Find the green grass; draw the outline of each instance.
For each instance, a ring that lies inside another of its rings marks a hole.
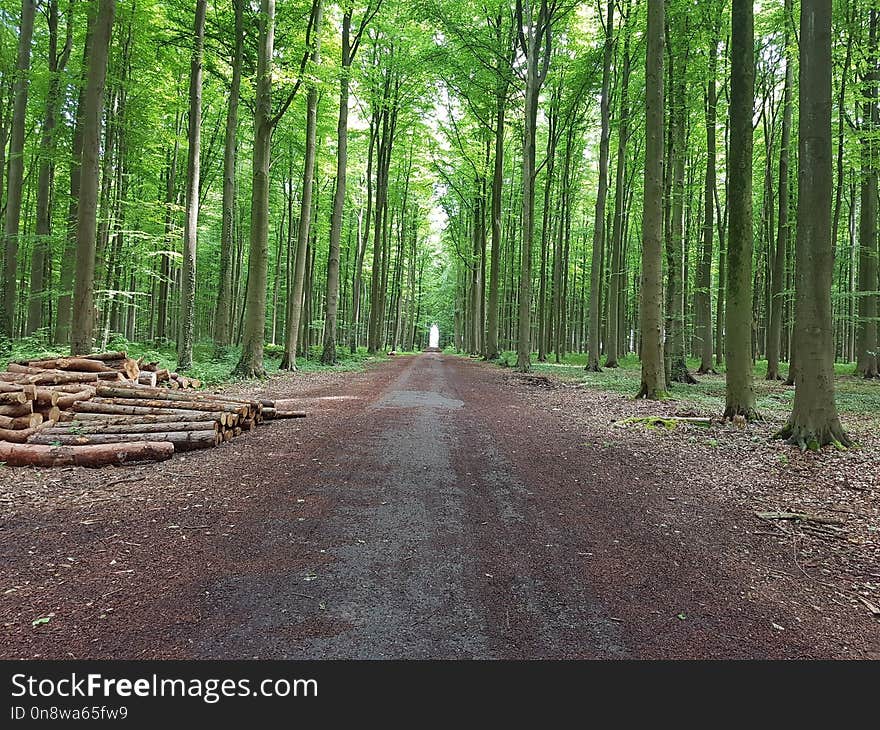
[[[192,367],[184,372],[187,376],[200,379],[207,385],[213,386],[238,380],[232,373],[241,354],[240,347],[230,347],[222,358],[215,358],[213,344],[209,342],[200,342],[194,346]],[[387,360],[386,354],[369,355],[363,346],[353,353],[346,347],[338,348],[338,363],[332,367],[320,364],[322,346],[313,346],[305,356],[297,357],[298,372],[341,371],[362,371],[367,363]],[[137,359],[143,358],[143,362],[157,362],[159,367],[177,371],[177,355],[175,345],[168,343],[163,344],[131,342],[121,337],[114,337],[107,344],[107,351],[123,350],[131,357]],[[5,369],[10,361],[68,356],[69,348],[52,345],[41,332],[34,336],[14,341],[0,359],[0,370]],[[278,374],[284,347],[267,344],[264,351],[264,367],[269,375]]]
[[[628,355],[620,359],[620,368],[604,370],[598,374],[584,371],[587,360],[587,354],[567,354],[558,365],[552,354],[545,363],[537,362],[537,354],[532,353],[532,368],[533,372],[551,374],[562,379],[580,383],[587,387],[618,393],[627,396],[634,396],[639,387],[640,363],[636,355]],[[853,375],[855,363],[835,363],[835,383],[838,408],[842,414],[869,416],[880,420],[880,383],[859,378]],[[670,399],[686,404],[690,403],[702,409],[720,413],[724,409],[725,393],[724,366],[719,366],[717,375],[696,376],[699,382],[695,385],[673,384],[669,387]],[[795,390],[779,382],[765,381],[766,360],[758,360],[754,368],[754,381],[758,410],[765,415],[783,418],[790,412]],[[499,363],[506,361],[508,367],[514,367],[516,360],[516,352],[508,351],[501,354]],[[698,359],[688,359],[690,371],[695,372],[699,365]],[[787,375],[787,365],[783,363],[781,370]]]

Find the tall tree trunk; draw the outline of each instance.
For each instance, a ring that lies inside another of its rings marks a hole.
[[[715,230],[714,211],[714,197],[716,185],[716,154],[717,91],[716,86],[718,35],[719,21],[713,20],[716,25],[711,37],[708,55],[708,73],[705,116],[707,149],[707,160],[705,174],[703,236],[697,275],[697,287],[695,295],[697,313],[697,327],[696,338],[701,360],[698,373],[705,374],[714,372],[713,359],[713,333],[711,285],[712,281],[711,271]]]
[[[318,89],[314,84],[309,87],[307,98],[306,141],[302,193],[292,292],[289,296],[288,316],[285,351],[281,367],[295,372],[299,333],[303,308],[303,291],[307,260],[306,255],[310,236],[317,141],[316,132],[317,125]],[[320,63],[320,46],[321,0],[315,0],[313,5],[311,26],[313,34],[310,60],[317,67]]]
[[[741,417],[747,420],[757,417],[752,368],[753,281],[752,275],[753,240],[752,173],[754,81],[754,29],[752,0],[733,0],[732,7],[730,123],[731,127],[729,158],[729,229],[727,251],[727,295],[725,329],[725,357],[727,366],[725,419]]]
[[[215,357],[222,358],[231,342],[233,309],[230,305],[233,285],[232,272],[232,263],[234,244],[233,228],[235,208],[235,180],[237,149],[238,112],[240,99],[244,36],[244,0],[232,0],[235,17],[235,42],[232,63],[232,76],[227,109],[224,145],[220,266],[214,324],[214,337]]]
[[[275,0],[261,0],[260,8],[258,60],[254,122],[252,201],[250,240],[241,357],[236,367],[237,374],[247,377],[262,377],[265,373],[263,362],[268,268],[269,188],[272,125],[272,63],[274,48]]]
[[[869,379],[878,377],[877,335],[878,235],[877,221],[878,209],[878,162],[876,134],[877,110],[877,30],[878,18],[876,9],[871,7],[869,26],[869,46],[863,96],[863,126],[861,144],[861,159],[862,169],[859,232],[858,318],[857,345],[857,374]]]
[[[835,400],[833,334],[831,308],[831,289],[834,252],[831,237],[832,171],[831,116],[831,0],[802,0],[800,23],[798,194],[796,257],[796,307],[795,320],[798,355],[795,396],[791,416],[779,436],[800,447],[815,450],[828,444],[844,447],[851,443],[839,420]]]
[[[622,244],[624,212],[625,183],[627,171],[626,158],[629,133],[629,98],[628,94],[631,71],[630,50],[630,29],[623,26],[624,38],[621,78],[620,105],[618,129],[618,143],[615,178],[615,202],[612,237],[607,316],[606,368],[615,368],[619,366],[620,319],[619,314],[621,286],[623,277],[622,266]],[[627,13],[623,21],[628,24],[629,19],[627,3]]]
[[[14,97],[8,157],[8,174],[6,212],[4,224],[4,273],[2,285],[3,299],[0,314],[0,336],[13,338],[17,298],[16,285],[18,274],[18,258],[24,170],[24,149],[30,70],[31,50],[36,0],[23,0],[20,20],[18,50],[14,88]]]
[[[523,144],[523,178],[521,262],[520,276],[517,347],[517,369],[521,372],[530,372],[532,275],[532,254],[534,231],[535,159],[537,117],[540,91],[548,72],[551,54],[551,13],[547,0],[540,0],[540,8],[536,10],[533,0],[517,0],[516,9],[521,45],[526,58],[525,117]]]
[[[589,301],[588,350],[587,371],[597,372],[601,369],[599,364],[600,346],[600,313],[601,263],[605,237],[605,214],[608,180],[608,169],[610,126],[610,79],[614,40],[614,10],[615,0],[609,0],[605,25],[605,38],[601,97],[600,102],[601,130],[599,158],[599,181],[595,209],[591,271],[591,283]]]
[[[336,183],[331,220],[330,241],[328,259],[324,343],[321,360],[325,364],[335,364],[337,357],[336,348],[338,304],[339,298],[339,271],[340,245],[346,195],[347,179],[348,106],[349,98],[350,68],[352,63],[351,30],[352,7],[348,6],[345,10],[342,22],[342,60],[340,74],[340,93],[337,132],[337,154]]]
[[[770,320],[767,341],[767,380],[780,380],[779,367],[782,327],[782,318],[784,307],[784,284],[786,269],[786,257],[789,234],[789,154],[792,120],[792,106],[793,66],[790,42],[790,22],[792,10],[792,0],[785,0],[785,36],[786,70],[783,94],[783,113],[779,160],[778,203],[778,212],[776,246],[772,264],[770,310]]]
[[[640,389],[636,397],[658,400],[666,396],[666,388],[662,330],[662,312],[663,292],[662,277],[663,229],[664,91],[665,0],[648,0],[645,107],[646,111],[646,130],[642,238],[642,268],[640,280],[640,318],[642,371]]]
[[[83,130],[81,167],[78,206],[76,264],[73,298],[71,337],[71,352],[75,354],[91,351],[94,340],[95,316],[95,302],[94,289],[100,145],[105,84],[110,42],[116,6],[115,0],[101,0],[89,22],[94,25],[83,104],[82,122]]]
[[[206,0],[197,0],[195,12],[194,45],[192,53],[189,95],[188,151],[186,217],[181,275],[180,308],[180,323],[178,337],[178,371],[192,368],[192,356],[194,332],[196,282],[196,263],[199,211],[201,122],[202,116],[202,70],[206,13]]]
[[[47,296],[47,288],[45,278],[47,259],[51,250],[52,216],[52,204],[54,183],[56,122],[60,92],[60,73],[65,69],[71,50],[73,37],[72,10],[74,5],[70,4],[66,22],[66,41],[59,55],[58,46],[58,0],[50,0],[47,12],[49,35],[48,63],[49,79],[40,144],[40,163],[38,175],[36,237],[31,258],[30,279],[30,292],[26,333],[31,334],[43,326],[43,317]]]

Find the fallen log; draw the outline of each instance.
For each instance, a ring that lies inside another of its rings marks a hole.
[[[38,445],[87,446],[122,443],[145,442],[164,442],[173,444],[175,451],[183,451],[214,447],[221,442],[222,438],[214,428],[210,430],[143,433],[125,433],[89,434],[85,435],[71,434],[37,434],[30,437],[27,443]]]
[[[71,422],[56,424],[40,432],[44,434],[65,434],[84,435],[99,434],[154,433],[170,432],[220,430],[221,426],[217,421],[178,421],[151,423],[147,422],[110,423],[98,421],[91,422]]]
[[[139,375],[137,381],[139,385],[151,387],[155,387],[157,383],[157,376],[155,372],[145,371],[142,370]]]
[[[0,442],[0,460],[8,466],[71,466],[98,467],[113,464],[129,463],[139,461],[158,461],[170,458],[174,452],[174,444],[167,442],[147,441],[83,446],[48,446],[32,444],[13,444]]]
[[[0,416],[0,428],[11,429],[15,430],[31,428],[43,422],[43,416],[38,413],[32,413],[27,415],[16,417]]]
[[[303,411],[297,411],[281,410],[269,408],[263,408],[262,413],[263,418],[269,420],[295,418],[305,418],[308,414]]]
[[[776,520],[791,521],[801,521],[832,525],[842,525],[846,524],[846,519],[835,517],[825,517],[811,514],[790,512],[755,512],[754,514],[761,519],[771,521]]]
[[[161,398],[150,398],[132,397],[128,394],[122,397],[103,397],[99,388],[97,396],[92,402],[126,406],[133,405],[142,407],[157,408],[172,408],[192,410],[206,410],[231,412],[247,417],[251,412],[251,406],[214,400],[172,400]],[[132,391],[137,395],[137,390]]]
[[[182,393],[172,391],[166,388],[141,386],[107,385],[99,385],[96,390],[97,395],[104,398],[155,399],[179,401],[218,402],[256,407],[258,402],[252,400],[212,393],[201,392],[197,393]]]

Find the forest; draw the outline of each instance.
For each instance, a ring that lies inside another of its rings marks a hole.
[[[0,156],[3,240],[2,358],[88,352],[129,343],[164,353],[183,374],[209,366],[240,378],[385,352],[422,350],[435,323],[446,347],[528,372],[536,363],[578,363],[590,372],[608,372],[637,357],[641,374],[631,395],[653,400],[684,391],[706,374],[725,373],[725,418],[740,424],[757,418],[756,380],[784,380],[795,387],[790,416],[777,435],[803,448],[851,445],[835,403],[835,373],[877,379],[878,217],[878,6],[870,0],[607,0],[378,0],[331,2],[324,0],[0,0]]]

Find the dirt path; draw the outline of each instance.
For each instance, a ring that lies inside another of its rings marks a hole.
[[[564,414],[517,396],[497,369],[459,358],[428,354],[292,390],[313,412],[306,421],[271,424],[224,447],[140,470],[143,480],[100,490],[82,488],[96,473],[73,469],[62,487],[24,484],[0,531],[0,558],[3,562],[3,657],[420,658],[865,657],[880,650],[876,625],[850,613],[827,610],[805,582],[796,588],[797,600],[781,600],[777,591],[763,591],[760,577],[770,571],[791,571],[790,556],[760,534],[737,507],[676,482],[666,460],[653,461],[624,447],[595,448]],[[32,619],[52,613],[51,622],[32,627]]]

